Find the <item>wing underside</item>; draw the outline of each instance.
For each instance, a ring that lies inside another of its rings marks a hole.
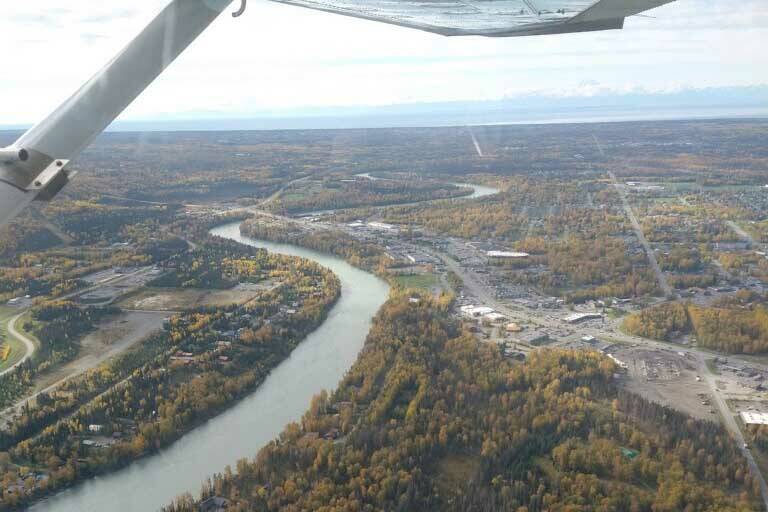
[[[271,0],[276,2],[423,30],[447,36],[476,35],[494,37],[507,37],[618,29],[623,27],[624,18],[675,0],[448,0]]]

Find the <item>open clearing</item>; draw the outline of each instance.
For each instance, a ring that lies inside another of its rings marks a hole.
[[[122,309],[143,311],[178,311],[203,306],[223,306],[233,304],[242,304],[252,299],[265,290],[272,289],[276,285],[270,282],[255,284],[241,284],[228,290],[189,289],[167,288],[144,288],[122,301],[119,305]]]
[[[36,380],[33,393],[37,393],[58,384],[62,381],[80,374],[123,352],[152,333],[161,329],[165,315],[161,313],[145,312],[127,312],[115,316],[99,324],[96,329],[81,340],[81,347],[77,358],[60,366],[42,374]]]
[[[712,405],[709,386],[699,378],[699,369],[694,359],[670,350],[651,350],[640,347],[619,346],[611,351],[622,361],[628,365],[624,386],[629,390],[657,403],[677,409],[697,418],[715,421],[718,419],[716,407]]]
[[[406,288],[418,288],[430,290],[437,287],[440,287],[440,281],[437,275],[431,274],[415,274],[411,275],[399,275],[394,278],[401,285]]]

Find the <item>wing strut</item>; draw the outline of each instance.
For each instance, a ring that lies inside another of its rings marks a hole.
[[[233,0],[171,0],[164,10],[130,43],[117,56],[50,115],[28,131],[10,147],[0,150],[0,227],[10,221],[27,205],[35,199],[51,199],[66,183],[70,175],[65,166],[73,159],[125,109],[231,4]],[[246,2],[242,0],[241,12]]]
[[[241,0],[241,5],[239,9],[235,12],[232,13],[232,17],[236,18],[242,16],[244,13],[246,9],[247,5],[247,0]]]

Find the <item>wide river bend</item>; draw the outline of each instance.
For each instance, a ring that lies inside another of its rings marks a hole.
[[[279,434],[287,423],[298,420],[308,408],[311,398],[323,389],[334,389],[345,373],[351,367],[363,345],[373,316],[388,297],[388,285],[373,275],[355,268],[339,258],[291,245],[270,243],[241,236],[238,222],[211,229],[212,234],[271,251],[310,259],[332,270],[340,279],[342,286],[341,297],[323,324],[311,334],[274,370],[259,388],[231,408],[190,432],[168,448],[134,463],[120,471],[84,482],[35,505],[30,510],[37,512],[139,512],[156,511],[181,493],[197,494],[205,478],[244,457],[252,458],[259,449]]]

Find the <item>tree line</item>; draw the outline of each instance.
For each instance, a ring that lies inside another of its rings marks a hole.
[[[768,308],[765,297],[755,296],[747,292],[739,292],[734,299],[717,302],[711,306],[703,306],[687,302],[666,303],[650,307],[629,316],[624,320],[623,327],[630,334],[666,341],[675,341],[685,335],[694,335],[697,345],[729,353],[757,354],[768,351]],[[738,299],[738,295],[745,298],[747,302]]]
[[[462,331],[451,315],[451,297],[422,297],[418,304],[408,300],[411,294],[396,294],[377,314],[362,354],[334,393],[317,395],[301,421],[290,425],[252,459],[244,459],[205,482],[200,497],[180,496],[165,512],[193,512],[201,501],[215,496],[229,500],[229,511],[349,510],[498,511],[529,512],[591,510],[666,512],[692,511],[727,512],[759,510],[759,484],[751,476],[737,446],[718,424],[697,420],[618,389],[613,378],[614,363],[595,352],[548,350],[533,353],[524,364],[508,362],[496,346],[478,343],[472,335]]]

